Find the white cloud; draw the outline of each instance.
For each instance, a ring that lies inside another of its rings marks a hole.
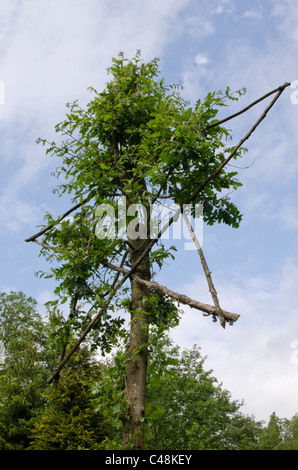
[[[46,310],[44,306],[47,302],[56,300],[56,297],[52,291],[48,290],[42,290],[36,298],[37,301],[40,309],[44,312],[45,314]]]
[[[208,19],[203,18],[200,16],[192,16],[186,19],[186,26],[187,32],[193,36],[195,38],[201,38],[206,37],[211,35],[215,32],[215,28],[212,22]]]
[[[9,231],[16,233],[22,228],[27,230],[38,224],[42,223],[43,219],[44,206],[41,202],[37,192],[41,187],[46,188],[46,183],[51,177],[46,172],[50,173],[50,165],[54,163],[43,156],[43,150],[35,144],[32,130],[28,130],[27,135],[23,129],[24,134],[20,134],[17,128],[13,133],[16,138],[14,141],[12,135],[7,138],[4,141],[2,149],[2,159],[1,166],[6,170],[2,170],[3,174],[0,195],[0,219],[1,221],[0,232]],[[29,197],[29,194],[33,195],[33,199]]]
[[[5,41],[5,51],[0,62],[2,77],[6,87],[6,101],[4,117],[16,119],[22,117],[29,119],[29,115],[47,122],[50,114],[59,112],[67,102],[85,94],[87,86],[102,87],[106,79],[106,69],[110,64],[111,56],[123,50],[127,54],[134,55],[137,49],[142,49],[146,57],[161,53],[162,49],[171,39],[172,35],[170,25],[181,8],[186,5],[188,0],[167,0],[160,2],[156,0],[140,2],[133,0],[124,2],[108,1],[97,2],[93,0],[82,2],[77,0],[51,1],[39,0],[39,2],[18,2],[18,8],[12,8],[9,2],[5,2],[2,11],[3,22],[7,25],[1,35]]]
[[[230,14],[234,13],[236,8],[234,2],[231,0],[216,0],[214,3],[214,8],[212,11],[217,14],[229,13]]]
[[[1,232],[5,231],[12,232],[19,232],[19,230],[25,226],[28,228],[32,229],[36,224],[41,222],[42,215],[39,206],[35,204],[23,201],[18,199],[10,200],[6,197],[0,198],[0,208]],[[40,219],[38,221],[38,214],[40,215]]]
[[[245,11],[242,16],[244,18],[248,18],[254,20],[259,20],[263,19],[263,10],[262,5],[259,5],[259,6]]]
[[[294,52],[295,48],[295,42],[297,46],[298,38],[297,26],[298,14],[298,6],[296,0],[286,0],[284,1],[275,1],[272,11],[272,17],[278,18],[277,25],[278,28],[281,32],[286,40],[291,40],[291,49],[292,47]]]
[[[196,65],[200,67],[208,64],[210,60],[205,54],[199,53],[195,56],[195,57],[194,61]]]
[[[274,211],[269,214],[267,214],[267,218],[270,220],[276,221],[283,230],[298,231],[298,208],[296,202],[290,199],[286,198],[282,202],[278,204]]]
[[[0,79],[5,85],[5,103],[0,108],[0,127],[3,138],[0,153],[1,170],[9,168],[12,175],[3,182],[0,202],[2,230],[18,230],[23,224],[35,222],[40,213],[37,203],[26,200],[25,188],[30,188],[30,193],[34,194],[34,187],[39,188],[45,172],[49,173],[55,169],[55,162],[51,159],[43,157],[45,149],[37,148],[35,141],[38,137],[56,139],[53,126],[63,119],[66,111],[65,104],[78,98],[82,106],[91,99],[87,87],[91,85],[98,89],[102,88],[107,80],[106,68],[111,65],[111,57],[122,51],[129,57],[135,55],[137,49],[141,49],[143,58],[148,60],[161,54],[165,45],[169,43],[175,33],[171,26],[181,8],[188,4],[188,0],[155,0],[140,2],[136,0],[128,0],[121,2],[114,0],[87,0],[83,2],[79,0],[50,1],[41,0],[33,2],[2,0],[0,18],[0,49],[2,53],[0,59]]]

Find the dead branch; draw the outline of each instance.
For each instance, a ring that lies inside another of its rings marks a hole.
[[[207,315],[218,316],[218,311],[216,307],[194,300],[185,295],[176,292],[158,283],[151,281],[145,280],[141,278],[135,274],[131,274],[131,277],[137,281],[138,283],[142,284],[150,289],[157,290],[179,302],[180,303],[184,304],[201,311],[207,314]],[[223,316],[225,321],[232,325],[240,316],[240,315],[223,310],[221,310]],[[106,262],[103,264],[113,270],[117,271],[125,275],[126,275],[130,272],[124,268],[116,266],[108,262]]]
[[[60,222],[71,213],[82,206],[87,202],[90,200],[90,196],[89,196],[82,201],[82,202],[77,204],[66,212],[57,220],[56,224],[51,224],[46,227],[39,232],[32,236],[26,239],[25,238],[25,242],[33,242],[39,237],[45,233],[50,230],[57,224]]]
[[[31,240],[35,243],[41,246],[46,249],[51,249],[56,250],[56,248],[50,245],[43,242],[40,242],[39,240],[33,239],[35,240]]]
[[[207,264],[205,256],[198,240],[193,229],[189,220],[185,212],[181,206],[181,211],[189,231],[194,242],[200,257],[202,266],[207,280],[208,285],[216,310],[221,326],[225,329],[226,321],[219,303],[219,301],[215,287],[211,276],[211,272]]]
[[[104,265],[109,268],[118,272],[124,275],[121,280],[110,294],[109,298],[105,304],[93,318],[83,333],[68,353],[59,364],[51,376],[46,382],[50,384],[60,373],[66,363],[78,348],[94,325],[108,307],[109,304],[119,288],[125,281],[128,277],[132,277],[138,282],[153,290],[157,290],[172,298],[182,304],[187,305],[203,312],[208,315],[219,316],[217,308],[192,299],[185,295],[176,292],[155,282],[145,280],[136,275],[122,267],[116,266],[109,262],[105,262]],[[231,326],[240,316],[240,315],[223,310],[221,311],[224,321],[228,322]]]
[[[63,345],[61,350],[59,364],[63,361],[68,343],[70,335],[70,323],[74,315],[75,311],[76,310],[79,296],[79,292],[76,292],[72,300],[71,304],[70,313],[68,318],[66,334],[66,339]],[[54,379],[54,388],[58,388],[60,376],[60,374],[57,374]]]
[[[287,85],[287,83],[278,89],[278,92],[274,98],[267,107],[260,117],[254,124],[244,137],[242,138],[229,155],[218,167],[206,180],[202,182],[190,197],[187,202],[188,203],[192,201],[205,186],[221,172],[221,171],[235,155],[245,141],[249,139],[252,134],[259,125],[264,119],[269,111],[273,106],[284,90]]]
[[[253,102],[249,105],[238,112],[235,113],[221,120],[211,124],[206,128],[209,129],[222,124],[242,114],[250,109],[254,106],[262,101],[271,95],[285,89],[287,87],[291,85],[291,83],[287,82],[281,86],[267,93],[258,99]]]

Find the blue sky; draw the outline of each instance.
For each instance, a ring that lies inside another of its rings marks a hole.
[[[69,208],[69,200],[57,198],[51,191],[56,182],[51,175],[57,163],[44,155],[44,149],[34,142],[39,137],[54,138],[54,125],[62,120],[67,110],[65,104],[77,98],[83,106],[90,98],[87,86],[101,90],[107,80],[106,69],[120,50],[130,57],[140,48],[145,61],[159,56],[161,72],[167,83],[184,83],[184,97],[192,102],[205,96],[209,91],[246,88],[247,94],[225,114],[234,112],[285,82],[298,81],[298,5],[294,0],[275,1],[189,0],[54,0],[49,2],[42,0],[0,0],[0,80],[5,86],[5,103],[0,105],[0,183],[1,291],[20,290],[35,297],[41,305],[52,296],[52,281],[40,280],[33,273],[48,268],[40,257],[37,245],[24,243],[24,239],[36,232],[36,226],[41,223],[45,211],[60,214]],[[239,172],[243,186],[232,198],[245,216],[238,231],[224,226],[204,227],[204,249],[223,308],[242,315],[236,324],[223,330],[218,324],[187,308],[179,327],[172,332],[174,340],[183,347],[200,345],[208,367],[234,398],[245,401],[244,411],[266,421],[274,410],[281,417],[291,418],[298,410],[298,366],[293,346],[298,337],[298,221],[297,195],[298,159],[298,106],[293,99],[294,88],[288,88],[247,143],[248,153],[237,165],[244,168]],[[201,301],[212,303],[197,253],[180,249],[175,263],[169,263],[157,280],[171,288]],[[229,123],[236,143],[244,135],[268,104],[268,100]]]

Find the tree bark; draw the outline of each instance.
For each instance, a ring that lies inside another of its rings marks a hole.
[[[131,311],[130,338],[127,348],[128,360],[126,374],[126,381],[124,393],[128,407],[128,414],[122,419],[123,431],[123,449],[132,448],[135,450],[144,450],[144,429],[145,407],[146,382],[148,359],[149,310],[146,300],[149,294],[149,290],[147,286],[138,283],[135,279],[131,278]],[[134,240],[128,239],[131,249],[131,267],[133,267],[148,245],[148,239],[144,240],[140,239]],[[137,267],[135,273],[139,277],[146,281],[150,281],[150,275],[149,252]]]

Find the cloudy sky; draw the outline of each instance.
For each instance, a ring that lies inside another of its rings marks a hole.
[[[66,111],[65,104],[78,98],[82,106],[90,99],[89,85],[101,91],[107,81],[106,68],[110,66],[112,57],[122,51],[131,58],[139,48],[145,61],[159,56],[161,72],[167,83],[184,82],[183,95],[192,102],[204,97],[209,91],[246,88],[248,93],[226,113],[236,111],[285,82],[292,82],[247,143],[248,152],[238,165],[243,187],[232,197],[244,215],[240,229],[235,230],[222,226],[204,228],[204,250],[218,293],[222,308],[242,315],[235,325],[224,330],[210,319],[186,308],[181,324],[172,333],[174,339],[182,348],[200,344],[207,366],[235,399],[245,400],[243,411],[265,421],[274,410],[281,417],[291,418],[298,410],[298,215],[297,199],[298,159],[298,86],[298,25],[298,4],[293,0],[270,0],[245,2],[240,0],[77,0],[0,0],[0,183],[1,291],[20,290],[36,298],[41,305],[52,296],[52,281],[40,280],[33,274],[40,269],[49,269],[40,257],[37,245],[24,243],[24,239],[34,233],[46,210],[59,215],[69,208],[69,201],[58,199],[51,191],[56,182],[51,175],[56,165],[35,142],[38,137],[53,139],[54,125],[62,120]],[[158,280],[173,289],[207,303],[212,303],[197,253],[181,248],[175,263],[168,265]],[[268,104],[268,100],[229,123],[236,141],[241,139]]]

